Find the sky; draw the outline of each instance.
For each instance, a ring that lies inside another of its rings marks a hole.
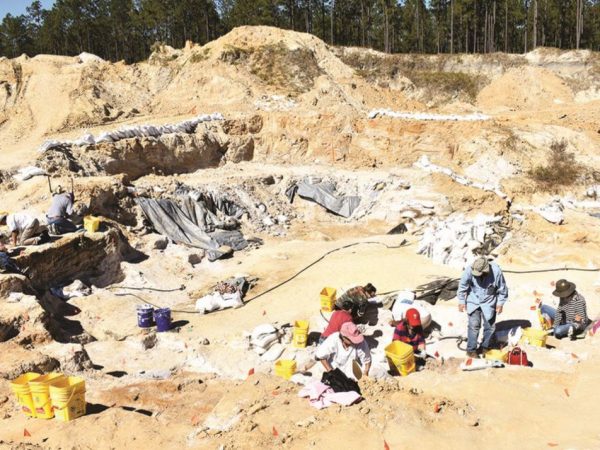
[[[30,5],[33,0],[0,0],[0,18],[2,18],[9,13],[15,16],[26,13],[26,8]],[[54,3],[54,0],[41,0],[42,5],[45,9],[49,9]]]

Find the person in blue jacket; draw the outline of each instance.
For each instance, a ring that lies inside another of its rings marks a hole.
[[[457,293],[459,304],[458,308],[460,312],[466,311],[468,315],[468,334],[467,357],[478,357],[477,343],[480,330],[483,323],[483,338],[480,349],[480,353],[485,353],[491,346],[491,342],[495,329],[496,316],[502,312],[503,306],[508,298],[508,288],[501,269],[495,262],[491,262],[485,257],[478,257],[471,265],[466,267],[460,281]]]

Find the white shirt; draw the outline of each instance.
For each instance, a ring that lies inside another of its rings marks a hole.
[[[365,340],[356,346],[352,345],[347,348],[345,348],[339,336],[340,332],[336,332],[328,336],[325,340],[317,349],[315,353],[316,360],[326,359],[333,368],[338,368],[344,372],[348,378],[355,379],[352,369],[352,361],[358,359],[364,368],[366,364],[371,362],[371,356],[369,348]]]
[[[28,214],[24,213],[14,213],[7,216],[7,226],[10,232],[21,232],[31,225],[35,219],[34,217]]]

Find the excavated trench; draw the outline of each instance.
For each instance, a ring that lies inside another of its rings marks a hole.
[[[98,176],[123,174],[133,180],[149,174],[168,175],[193,172],[200,169],[217,167],[227,162],[249,161],[253,159],[255,144],[254,135],[262,129],[262,117],[254,116],[246,120],[229,120],[222,123],[199,124],[193,133],[178,133],[168,134],[158,137],[144,137],[126,138],[113,142],[104,142],[87,145],[77,145],[69,143],[54,146],[44,151],[43,155],[39,157],[36,165],[52,175],[64,176],[76,173],[80,176]]]

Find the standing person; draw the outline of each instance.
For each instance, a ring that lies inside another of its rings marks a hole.
[[[315,354],[315,360],[320,361],[327,372],[332,370],[338,368],[349,378],[356,380],[353,371],[353,361],[357,360],[361,363],[364,376],[368,376],[371,365],[371,357],[370,350],[363,336],[360,332],[355,324],[351,322],[346,322],[341,326],[340,331],[332,334],[321,344],[317,348]]]
[[[344,323],[353,322],[351,312],[353,307],[353,303],[347,299],[342,305],[340,310],[334,311],[330,318],[328,325],[322,333],[319,340],[319,344],[332,334],[340,331],[341,327]]]
[[[351,301],[353,305],[352,312],[352,316],[355,318],[359,318],[365,315],[368,304],[368,300],[376,296],[377,289],[370,283],[368,283],[364,286],[357,286],[349,289],[340,297],[336,301],[336,305],[337,309],[342,309],[342,305],[347,301]]]
[[[10,235],[10,240],[13,247],[20,245],[38,245],[42,240],[40,236],[44,231],[45,227],[41,226],[38,219],[26,213],[22,212],[20,213],[16,213],[0,215],[0,225],[7,225]]]
[[[426,345],[425,342],[424,333],[419,312],[416,308],[411,308],[406,311],[404,319],[398,322],[394,331],[393,341],[400,341],[410,345],[413,347],[414,352],[420,356],[424,354]]]
[[[560,279],[556,283],[553,295],[559,298],[559,306],[555,309],[548,305],[541,305],[541,315],[548,316],[552,321],[554,336],[559,339],[569,336],[572,340],[577,335],[583,332],[589,323],[585,298],[576,291],[576,285],[564,279]]]
[[[491,262],[485,257],[478,257],[471,265],[466,267],[460,280],[457,295],[459,302],[458,308],[460,312],[466,311],[468,315],[468,334],[467,357],[477,357],[479,332],[483,321],[483,339],[479,350],[483,353],[490,348],[495,328],[496,315],[502,312],[504,303],[508,300],[508,288],[501,270],[495,262]]]
[[[59,235],[76,231],[77,227],[69,220],[69,216],[73,213],[74,199],[74,194],[64,192],[64,189],[59,185],[54,192],[51,205],[46,215],[50,231],[55,235]]]

